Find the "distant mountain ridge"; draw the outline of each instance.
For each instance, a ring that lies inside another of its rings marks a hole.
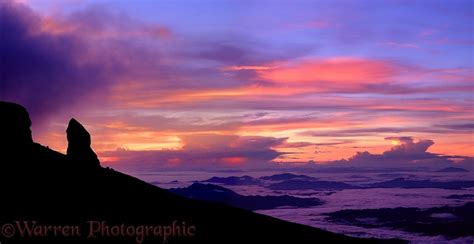
[[[358,189],[362,187],[360,187],[341,182],[325,181],[319,181],[311,180],[313,181],[301,180],[287,180],[281,182],[272,184],[268,186],[269,189],[276,190],[333,190],[354,189]]]
[[[454,172],[452,173],[457,172],[468,172],[470,171],[463,168],[455,167],[446,167],[448,168],[444,168],[436,171],[437,172]]]
[[[392,180],[376,183],[366,185],[366,187],[377,188],[428,188],[451,189],[461,189],[470,187],[474,187],[474,181],[465,180],[441,182],[442,181],[420,180],[413,180],[402,178],[397,178]]]
[[[269,176],[264,176],[259,178],[259,179],[264,180],[274,181],[291,180],[296,180],[294,179],[301,180],[317,180],[316,178],[304,175],[297,175],[289,173],[280,173],[282,174],[277,174]]]
[[[332,190],[361,189],[374,188],[407,188],[405,189],[424,188],[453,189],[462,189],[472,187],[474,187],[474,181],[472,180],[435,181],[429,180],[421,180],[409,179],[404,177],[400,177],[391,180],[365,184],[357,184],[334,181],[324,181],[310,176],[302,175],[297,175],[289,173],[282,173],[269,176],[265,176],[258,178],[247,176],[213,177],[207,180],[202,181],[200,182],[226,185],[230,186],[249,185],[254,185],[277,191],[284,190],[319,190],[317,191]]]
[[[223,187],[211,184],[193,183],[192,185],[185,188],[176,188],[170,189],[170,191],[179,195],[190,198],[214,202],[224,203],[230,205],[250,210],[259,210],[272,209],[280,207],[308,207],[321,205],[322,203],[318,198],[300,198],[286,195],[282,196],[245,196],[238,194],[233,191]]]
[[[202,181],[202,182],[211,183],[218,183],[228,185],[260,185],[261,183],[259,180],[249,176],[245,175],[240,177],[236,176],[224,177],[213,177],[207,180]]]

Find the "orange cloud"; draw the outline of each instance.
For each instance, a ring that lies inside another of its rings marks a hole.
[[[244,164],[248,161],[247,158],[243,157],[225,157],[220,160],[225,164],[232,165],[240,165]]]
[[[39,29],[33,30],[55,35],[68,34],[78,34],[86,36],[89,38],[147,38],[166,39],[172,37],[172,31],[167,27],[156,24],[148,24],[129,18],[123,18],[124,16],[117,15],[100,8],[80,12],[81,18],[68,17],[52,15],[45,16],[39,19]],[[92,19],[87,15],[93,15]],[[96,15],[98,13],[101,15]]]

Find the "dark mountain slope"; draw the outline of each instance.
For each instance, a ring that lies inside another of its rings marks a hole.
[[[69,142],[68,155],[64,155],[32,142],[30,127],[31,123],[27,112],[22,106],[0,101],[0,186],[2,195],[0,209],[1,243],[142,243],[141,236],[146,235],[144,243],[163,243],[163,235],[167,235],[167,243],[281,243],[376,242],[380,240],[372,239],[357,239],[297,224],[290,223],[242,209],[184,198],[132,177],[98,165],[95,154],[90,147],[90,136],[77,121],[72,120],[67,131]],[[23,221],[37,221],[37,225],[50,225],[50,227],[36,228],[32,237],[18,227]],[[65,236],[63,232],[52,232],[57,226],[77,226],[79,235]],[[86,221],[98,221],[91,224]],[[151,229],[145,226],[156,226]]]

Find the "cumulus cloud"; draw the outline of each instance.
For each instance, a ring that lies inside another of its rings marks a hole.
[[[101,156],[106,159],[110,159],[114,160],[108,164],[126,168],[135,167],[140,170],[161,169],[207,169],[216,167],[221,168],[231,167],[246,168],[254,168],[269,167],[272,160],[283,154],[273,149],[273,148],[285,142],[287,138],[280,138],[256,136],[221,135],[215,134],[195,134],[197,135],[181,136],[183,147],[179,150],[160,150],[138,151],[122,149],[118,149],[114,151],[103,152]]]
[[[367,151],[362,152],[358,152],[353,156],[347,159],[340,160],[332,162],[339,165],[352,166],[384,167],[442,167],[451,166],[456,164],[470,167],[474,166],[468,163],[472,161],[469,157],[457,156],[445,156],[428,152],[428,149],[435,143],[431,140],[424,139],[416,141],[411,137],[387,137],[386,140],[391,140],[395,145],[390,149],[380,154],[373,154]]]
[[[280,148],[313,146],[316,144],[300,142],[292,143],[287,142],[287,138],[281,138],[257,136],[245,136],[210,134],[197,134],[180,137],[183,145],[181,149],[171,150],[137,150],[120,149],[100,153],[103,159],[108,160],[107,164],[117,168],[142,170],[203,170],[230,168],[248,169],[267,168],[276,168],[282,165],[274,164],[274,159],[292,159],[291,154],[287,155],[276,150]],[[404,167],[426,167],[436,169],[443,167],[455,166],[474,169],[474,158],[462,156],[446,156],[428,152],[429,148],[435,143],[431,140],[416,140],[411,137],[388,137],[384,139],[393,141],[397,140],[399,144],[380,154],[374,154],[367,151],[357,153],[350,158],[330,162],[325,166],[349,167],[393,168]],[[312,163],[304,166],[318,166]]]
[[[383,159],[392,160],[408,160],[412,161],[417,160],[430,159],[437,158],[438,155],[427,152],[428,148],[435,143],[431,140],[419,140],[418,142],[414,142],[413,138],[409,137],[389,137],[385,140],[390,140],[398,142],[400,144],[393,147],[389,150],[382,153]]]

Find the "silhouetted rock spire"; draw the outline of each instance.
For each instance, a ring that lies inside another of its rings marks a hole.
[[[81,167],[99,167],[100,163],[97,156],[91,147],[91,136],[87,131],[78,121],[73,118],[69,122],[67,130],[67,139],[68,141],[67,156],[69,160]]]

